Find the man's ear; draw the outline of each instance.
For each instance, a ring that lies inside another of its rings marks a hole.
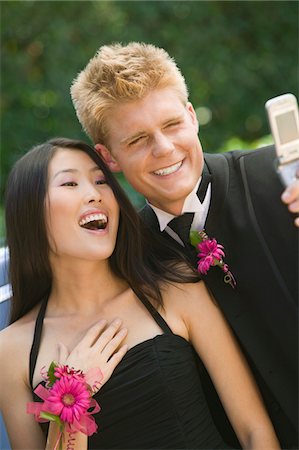
[[[191,102],[188,102],[186,108],[191,118],[193,124],[197,129],[197,133],[199,130],[199,125],[196,113],[193,106]]]
[[[113,157],[111,153],[107,148],[107,147],[102,144],[98,144],[95,144],[95,149],[102,157],[112,172],[121,172],[121,170],[117,162]]]

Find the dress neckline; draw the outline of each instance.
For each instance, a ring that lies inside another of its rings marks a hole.
[[[33,389],[33,378],[41,342],[43,324],[47,307],[49,295],[48,295],[41,300],[41,306],[36,319],[33,338],[32,344],[30,352],[29,363],[29,380],[31,388]],[[164,319],[160,314],[148,300],[144,298],[142,299],[138,297],[138,298],[146,308],[155,321],[164,333],[158,334],[153,337],[140,342],[136,344],[128,350],[127,354],[129,353],[142,344],[146,345],[155,341],[153,340],[160,336],[170,335],[177,336],[183,339],[187,342],[183,337],[174,334]]]

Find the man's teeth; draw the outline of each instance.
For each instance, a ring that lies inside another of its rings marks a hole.
[[[108,220],[106,215],[98,213],[99,214],[95,214],[89,215],[80,220],[79,225],[81,226],[85,225],[90,222],[95,221],[100,221],[106,223],[107,223]]]
[[[182,161],[180,161],[180,162],[168,167],[160,169],[154,172],[154,174],[158,175],[163,176],[176,172],[181,166],[182,165]]]

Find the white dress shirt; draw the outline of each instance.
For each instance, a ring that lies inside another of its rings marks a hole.
[[[197,191],[202,178],[201,176],[196,185],[190,194],[186,198],[182,210],[181,215],[187,212],[191,212],[194,213],[194,218],[191,226],[191,230],[203,230],[206,220],[210,204],[211,196],[211,183],[209,183],[205,197],[203,203],[201,203],[197,195]],[[182,245],[184,245],[179,236],[167,225],[175,216],[160,209],[152,205],[148,202],[149,206],[152,208],[156,215],[160,226],[160,231],[165,231],[174,239]]]

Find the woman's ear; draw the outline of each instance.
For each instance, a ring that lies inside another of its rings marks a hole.
[[[95,144],[95,149],[102,157],[112,172],[121,172],[121,168],[119,166],[117,162],[113,157],[111,153],[107,148],[107,147],[102,144]]]

